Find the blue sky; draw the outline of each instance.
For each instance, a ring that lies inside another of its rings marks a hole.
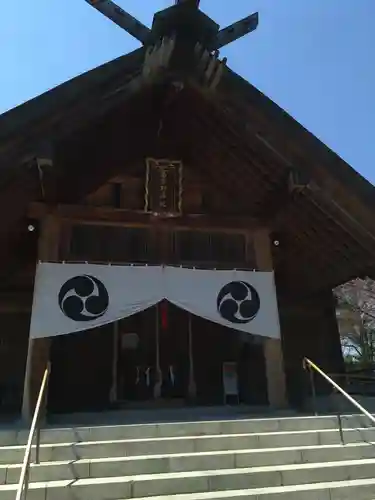
[[[374,63],[375,35],[373,24],[375,17],[375,0],[201,0],[201,8],[221,25],[225,25],[257,10],[260,14],[260,25],[256,32],[226,48],[222,54],[227,56],[229,65],[282,107],[347,161],[366,178],[375,183],[375,67]],[[81,73],[136,48],[137,42],[94,10],[83,0],[19,0],[2,2],[0,22],[0,113],[5,111]],[[151,23],[153,12],[171,5],[174,0],[117,0],[117,3],[147,24]]]

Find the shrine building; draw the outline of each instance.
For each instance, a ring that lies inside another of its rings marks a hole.
[[[141,48],[83,74],[0,116],[0,328],[0,413],[30,417],[47,363],[51,365],[47,406],[48,414],[126,409],[241,404],[251,407],[302,408],[310,393],[301,362],[306,355],[329,374],[343,373],[344,367],[332,289],[354,277],[375,276],[375,191],[373,186],[261,92],[229,68],[231,63],[220,56],[220,48],[257,28],[257,13],[223,30],[199,9],[199,1],[180,0],[155,15],[151,29],[119,10],[124,27],[142,43]],[[324,394],[328,387],[317,384],[318,394]],[[103,2],[87,1],[100,10]]]

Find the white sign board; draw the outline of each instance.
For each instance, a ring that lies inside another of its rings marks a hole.
[[[238,384],[237,363],[233,362],[223,362],[223,381],[224,397],[226,401],[227,396],[234,396],[239,397]]]

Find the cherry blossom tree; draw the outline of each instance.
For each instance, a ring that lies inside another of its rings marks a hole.
[[[375,362],[375,281],[368,278],[364,279],[357,279],[347,283],[339,287],[334,291],[337,299],[337,315],[342,341],[343,351],[346,361],[364,366],[372,366]]]

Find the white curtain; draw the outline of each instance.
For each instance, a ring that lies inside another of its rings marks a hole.
[[[80,264],[64,264],[42,263],[38,265],[35,279],[34,294],[30,332],[31,338],[53,336],[77,332],[101,326],[135,314],[148,308],[163,299],[163,275],[161,266],[123,266]]]
[[[228,271],[191,269],[167,267],[165,281],[167,288],[167,299],[177,306],[205,319],[251,334],[275,338],[280,338],[280,330],[274,276],[272,272]]]
[[[40,263],[36,273],[30,333],[32,338],[53,336],[77,332],[101,326],[135,314],[148,308],[164,299],[193,314],[233,329],[266,337],[279,338],[280,334],[276,296],[273,273],[258,272],[203,270],[155,266],[115,266],[109,265]]]

